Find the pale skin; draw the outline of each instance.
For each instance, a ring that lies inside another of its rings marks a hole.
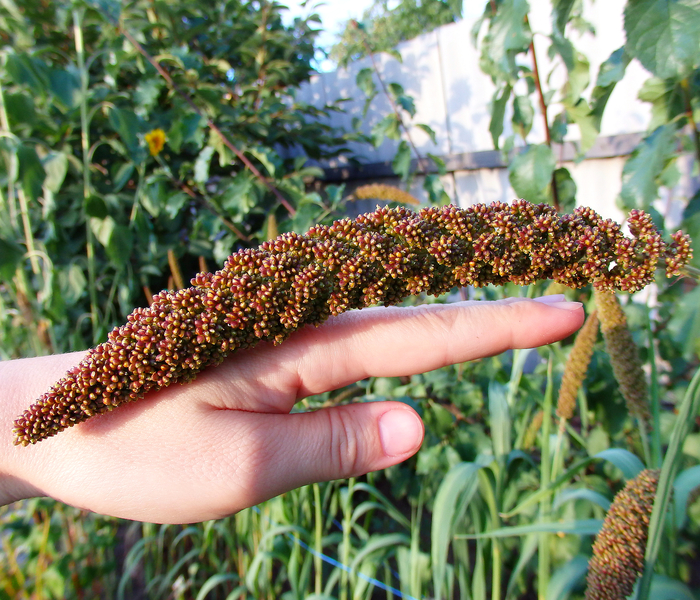
[[[304,327],[279,346],[264,344],[229,357],[222,365],[205,371],[190,385],[174,385],[28,447],[12,446],[12,421],[83,356],[83,352],[0,363],[0,505],[35,496],[46,496],[95,512],[135,520],[165,523],[196,522],[223,517],[305,484],[357,476],[394,465],[415,454],[423,441],[423,423],[411,408],[400,402],[357,403],[306,413],[288,414],[297,401],[307,396],[335,389],[370,376],[405,376],[492,355],[510,348],[528,348],[551,343],[574,333],[584,321],[582,305],[564,301],[563,296],[550,296],[534,300],[512,299],[496,302],[471,302],[403,308],[372,308],[336,316],[318,328]]]

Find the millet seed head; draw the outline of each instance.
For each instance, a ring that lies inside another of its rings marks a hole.
[[[457,286],[513,283],[523,285],[549,278],[573,288],[592,283],[599,289],[637,291],[652,281],[659,259],[665,260],[669,274],[675,274],[691,256],[688,237],[678,232],[667,245],[654,229],[651,220],[637,210],[630,218],[631,238],[624,237],[619,226],[587,208],[577,208],[573,214],[561,216],[550,206],[518,200],[509,205],[501,202],[462,209],[452,205],[426,208],[417,213],[404,208],[381,208],[360,217],[312,227],[306,234],[286,233],[256,248],[233,253],[219,272],[198,274],[187,289],[159,292],[149,307],[136,309],[122,326],[117,328],[15,421],[15,443],[25,445],[47,438],[68,427],[176,382],[192,381],[201,370],[221,362],[228,354],[265,340],[281,343],[295,330],[307,324],[319,325],[331,315],[376,304],[393,305],[411,294],[442,294]]]

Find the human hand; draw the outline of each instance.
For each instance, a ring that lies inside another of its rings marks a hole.
[[[288,414],[299,398],[335,389],[370,376],[403,376],[500,353],[506,349],[534,347],[565,338],[581,326],[584,316],[580,303],[565,303],[562,296],[548,296],[537,300],[511,299],[495,302],[466,302],[408,307],[371,308],[335,316],[318,328],[304,327],[279,346],[266,343],[234,354],[219,366],[203,372],[193,383],[168,387],[107,414],[100,415],[31,447],[12,446],[12,420],[84,356],[83,352],[0,363],[0,505],[41,494],[92,511],[135,520],[176,523],[193,522],[223,517],[307,483],[355,476],[394,465],[415,454],[423,439],[423,426],[416,412],[401,402],[377,402],[338,406],[313,412]]]

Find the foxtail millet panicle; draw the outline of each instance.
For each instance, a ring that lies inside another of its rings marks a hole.
[[[353,194],[357,199],[371,199],[376,200],[391,201],[403,204],[418,206],[420,202],[417,198],[408,192],[394,186],[374,183],[358,187]]]
[[[646,379],[639,356],[639,350],[628,327],[625,314],[614,292],[605,290],[595,289],[594,295],[606,348],[613,370],[614,375],[627,406],[629,412],[647,425],[651,419],[649,394]]]
[[[599,328],[599,319],[595,310],[589,315],[581,329],[576,336],[574,343],[567,360],[559,391],[556,414],[561,419],[568,422],[573,416],[579,389],[584,381],[592,355]]]
[[[687,236],[677,235],[670,244],[664,243],[645,214],[637,211],[630,216],[633,238],[626,238],[617,224],[584,207],[561,217],[551,206],[516,200],[512,204],[496,203],[462,209],[453,205],[425,208],[417,214],[405,208],[381,208],[361,216],[311,228],[306,234],[285,233],[257,248],[242,250],[229,257],[221,271],[197,274],[189,288],[156,294],[150,307],[136,309],[123,326],[117,328],[15,421],[15,443],[27,446],[75,424],[176,382],[191,381],[203,368],[220,363],[228,354],[265,340],[280,343],[294,331],[307,324],[319,325],[331,315],[376,304],[395,304],[412,294],[442,294],[457,286],[513,283],[523,286],[542,279],[553,279],[575,288],[591,282],[602,289],[639,290],[652,281],[658,263],[665,260],[668,276],[675,275],[691,255]]]
[[[644,558],[647,544],[649,524],[658,484],[660,471],[647,469],[640,472],[635,478],[628,481],[624,489],[617,494],[604,520],[603,525],[595,540],[587,578],[586,600],[625,600],[633,591],[636,580],[643,574],[645,562]]]

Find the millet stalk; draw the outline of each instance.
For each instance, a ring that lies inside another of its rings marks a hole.
[[[514,283],[522,286],[548,278],[575,288],[592,282],[597,288],[636,291],[653,281],[656,265],[665,267],[668,276],[678,275],[691,256],[689,238],[680,232],[673,234],[671,243],[665,243],[647,214],[633,210],[628,221],[632,237],[625,237],[619,225],[584,207],[562,217],[551,207],[518,200],[511,204],[495,203],[462,209],[452,205],[427,208],[416,213],[404,208],[381,208],[352,220],[343,218],[329,226],[313,226],[305,235],[286,233],[256,248],[233,253],[219,272],[198,274],[187,289],[157,293],[149,307],[135,309],[124,326],[118,327],[14,422],[15,444],[33,444],[76,424],[176,382],[189,382],[204,368],[220,363],[228,354],[265,340],[280,343],[305,324],[321,325],[329,316],[376,304],[394,305],[408,296],[423,293],[438,295],[458,286]]]

